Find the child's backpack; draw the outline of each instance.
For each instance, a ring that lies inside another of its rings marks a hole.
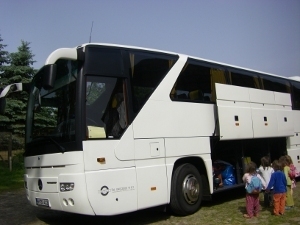
[[[247,186],[246,189],[247,193],[252,194],[257,194],[261,192],[262,188],[262,183],[260,179],[257,175],[253,175],[250,182]]]
[[[290,169],[288,173],[288,174],[291,180],[295,179],[296,176],[298,176],[298,172],[296,168],[293,164],[290,165]]]

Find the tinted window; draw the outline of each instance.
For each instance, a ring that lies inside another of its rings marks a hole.
[[[274,77],[268,76],[263,76],[262,74],[261,79],[262,77],[262,83],[265,90],[276,91],[274,92],[290,93],[290,85],[289,81],[281,78]]]
[[[214,102],[216,98],[215,95],[215,83],[226,83],[228,76],[222,68],[214,68],[206,66],[200,65],[197,61],[193,60],[188,60],[188,61],[181,72],[170,94],[171,100],[183,101],[187,101]]]
[[[123,74],[123,66],[122,61],[121,50],[119,49],[110,48],[96,47],[87,47],[86,49],[85,60],[85,73],[88,74],[94,75],[115,76],[122,76]]]
[[[129,76],[130,74],[133,90],[133,103],[135,112],[139,111],[156,88],[159,84],[175,63],[179,56],[168,55],[162,54],[155,54],[143,52],[131,51],[129,54],[130,61]]]
[[[35,87],[35,91],[31,92],[29,98],[32,99],[36,99],[33,101],[29,100],[28,107],[28,118],[33,111],[33,122],[31,138],[44,137],[48,136],[59,143],[75,141],[75,127],[74,120],[75,122],[76,90],[77,65],[76,61],[62,60],[56,61],[57,67],[57,74],[53,89],[46,90],[42,88],[38,91]],[[41,98],[41,106],[38,102],[39,94]],[[31,125],[27,127],[29,133],[30,133]],[[32,82],[35,86],[36,79]]]
[[[292,93],[293,93],[292,97],[292,101],[293,109],[298,110],[300,110],[300,83],[298,82],[293,81],[291,82],[292,88]]]
[[[251,75],[243,74],[239,72],[232,72],[230,73],[231,77],[231,81],[232,85],[234,85],[244,87],[255,88],[259,89],[260,87],[259,83],[259,79],[257,75]]]
[[[106,138],[120,138],[128,124],[125,95],[125,84],[122,78],[117,78],[108,77],[92,76],[87,76],[86,89],[86,124],[87,138],[91,139]]]

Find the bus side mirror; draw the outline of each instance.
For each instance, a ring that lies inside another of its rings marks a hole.
[[[18,92],[23,91],[23,90],[28,92],[30,85],[31,84],[15,83],[14,84],[8,85],[4,88],[0,88],[0,115],[4,115],[5,112],[6,100],[7,99],[4,97],[13,92]]]
[[[56,64],[52,64],[44,67],[42,73],[42,87],[46,90],[52,90],[50,89],[54,88],[54,84],[56,76],[57,66]]]
[[[4,115],[5,111],[6,102],[6,98],[2,97],[4,98],[0,98],[0,115]]]

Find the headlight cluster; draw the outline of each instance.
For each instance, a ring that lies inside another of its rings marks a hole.
[[[60,183],[60,191],[63,192],[70,191],[74,190],[74,183]]]

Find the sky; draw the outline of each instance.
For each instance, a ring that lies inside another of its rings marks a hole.
[[[75,47],[88,42],[91,37],[91,42],[108,43],[135,46],[170,51],[264,72],[287,77],[294,76],[300,76],[300,0],[175,0],[68,0],[0,0],[0,34],[8,52],[16,52],[22,40],[30,42],[30,47],[36,61],[32,66],[38,70],[44,63],[51,52],[59,48]]]

